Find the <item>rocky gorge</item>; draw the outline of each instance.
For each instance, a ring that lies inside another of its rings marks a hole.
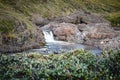
[[[38,26],[41,28],[42,29],[44,29],[52,31],[54,36],[56,40],[59,40],[69,42],[73,42],[79,44],[84,44],[89,46],[93,46],[99,48],[103,50],[107,50],[107,51],[111,49],[115,50],[119,50],[120,48],[120,33],[119,29],[117,30],[116,31],[113,27],[112,29],[110,22],[106,20],[101,16],[100,15],[87,12],[76,12],[78,13],[71,14],[71,15],[59,18],[47,19],[49,20],[45,19],[41,18],[43,17],[38,17],[40,20],[38,21],[36,21]],[[45,24],[43,25],[45,26],[40,26],[42,25],[40,23],[47,23]],[[39,26],[38,23],[38,22],[40,21],[39,25],[40,24]]]
[[[13,33],[17,34],[16,35],[12,35],[12,37],[8,37],[2,36],[2,32],[1,34],[0,41],[0,52],[18,52],[25,51],[28,49],[40,48],[41,47],[45,44],[45,38],[44,40],[43,30],[47,30],[52,31],[55,38],[55,40],[65,41],[68,42],[72,43],[88,45],[89,46],[93,46],[101,49],[102,50],[107,50],[111,49],[118,50],[120,49],[120,32],[119,30],[117,31],[112,28],[110,22],[106,20],[101,16],[100,15],[88,12],[77,12],[70,15],[61,17],[49,18],[44,18],[37,14],[33,15],[30,20],[34,25],[34,28],[32,29],[27,28],[25,25],[15,25],[18,26],[14,29]]]

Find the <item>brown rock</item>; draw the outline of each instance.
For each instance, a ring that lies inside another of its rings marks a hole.
[[[91,31],[90,29],[87,35],[88,38],[97,39],[103,39],[108,38],[112,38],[117,36],[117,34],[114,30],[109,27],[110,26],[103,23],[102,23],[97,24],[99,23],[95,24],[92,26],[88,26],[91,27]]]
[[[24,27],[23,26],[26,26],[24,25],[19,26],[21,25],[18,26],[14,29],[15,31],[8,34],[1,34],[0,37],[1,35],[0,42],[0,52],[9,53],[7,52],[11,53],[14,52],[24,51],[28,49],[31,49],[36,47],[40,47],[44,44],[45,40],[44,42],[44,37],[41,30],[35,26],[31,29],[26,28],[28,27]],[[21,26],[23,27],[22,28],[21,27]]]
[[[70,41],[71,42],[82,43],[83,39],[82,38],[80,31],[78,30],[76,25],[69,23],[59,23],[58,26],[60,27],[53,28],[53,32],[55,36],[56,39],[59,40]]]
[[[116,37],[111,39],[104,39],[100,41],[99,47],[104,50],[108,50],[107,51],[111,49],[116,50],[120,50],[120,35]]]

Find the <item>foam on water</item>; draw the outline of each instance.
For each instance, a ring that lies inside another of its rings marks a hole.
[[[52,31],[43,31],[43,32],[45,39],[46,42],[55,42],[54,37]]]

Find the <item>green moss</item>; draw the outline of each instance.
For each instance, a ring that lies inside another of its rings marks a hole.
[[[7,33],[13,30],[15,26],[15,22],[10,20],[0,20],[0,31],[3,33]]]
[[[111,23],[113,27],[120,27],[120,12],[115,12],[117,13],[112,13],[108,14],[105,18],[109,20]]]

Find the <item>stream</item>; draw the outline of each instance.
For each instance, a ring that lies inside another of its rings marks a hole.
[[[52,31],[44,30],[43,33],[45,38],[46,44],[43,48],[37,49],[33,49],[32,52],[37,52],[42,54],[46,54],[55,53],[56,54],[69,52],[74,51],[80,49],[88,50],[89,51],[93,53],[94,54],[101,54],[102,52],[103,51],[98,48],[92,47],[94,46],[89,46],[81,44],[72,43],[63,41],[59,41],[55,40],[53,35]]]

